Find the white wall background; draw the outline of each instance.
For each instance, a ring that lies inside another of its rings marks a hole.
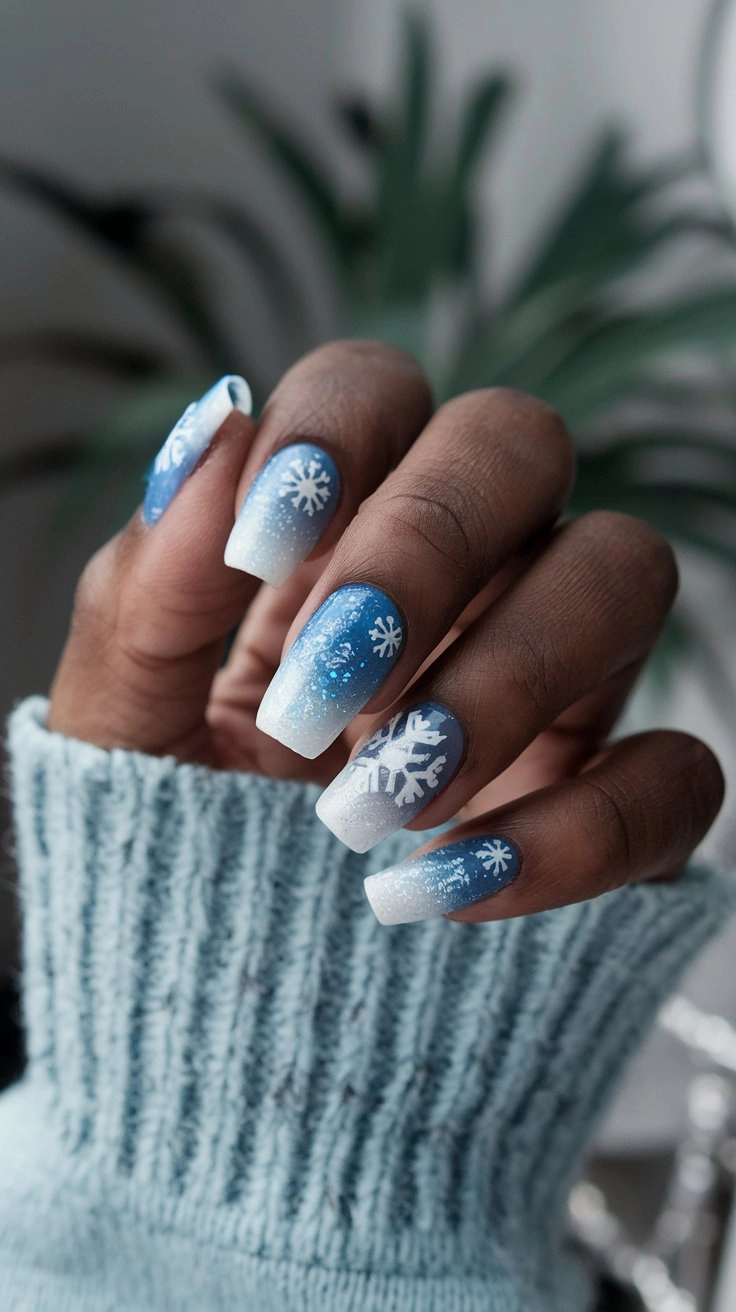
[[[52,166],[98,189],[118,184],[199,182],[218,187],[270,214],[304,253],[306,273],[318,292],[319,276],[303,233],[290,227],[281,192],[215,105],[205,85],[208,72],[224,61],[238,65],[280,100],[288,114],[316,133],[328,153],[335,147],[325,124],[325,102],[336,87],[384,91],[391,83],[396,57],[399,7],[395,0],[344,0],[343,4],[298,0],[127,0],[118,6],[94,0],[5,0],[0,15],[0,152]],[[693,140],[695,64],[707,0],[432,0],[443,56],[445,113],[470,75],[496,62],[518,69],[523,87],[488,183],[489,241],[495,270],[509,270],[575,172],[597,130],[613,117],[630,126],[636,151],[645,158],[681,148]],[[122,326],[166,340],[172,329],[127,282],[72,238],[19,201],[0,194],[0,331],[68,321],[89,326]],[[63,633],[73,583],[90,542],[61,554],[48,546],[43,527],[54,496],[51,485],[0,500],[0,712],[23,693],[46,689]],[[15,445],[54,429],[62,413],[67,425],[102,412],[110,394],[67,370],[0,370],[0,444]],[[245,337],[277,350],[261,323],[267,310],[239,286],[220,289]],[[710,969],[705,995],[713,996],[712,976],[725,977],[722,954]],[[703,711],[694,703],[690,714],[698,723]],[[663,1116],[659,1094],[651,1115]],[[736,978],[730,988],[736,1014]]]

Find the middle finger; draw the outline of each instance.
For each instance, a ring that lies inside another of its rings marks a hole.
[[[560,418],[541,402],[503,389],[469,394],[448,403],[435,415],[403,461],[363,506],[344,534],[328,566],[291,629],[295,636],[264,698],[257,717],[258,727],[299,754],[312,758],[326,750],[359,711],[384,709],[400,693],[484,583],[560,513],[569,492],[574,466],[573,449]]]

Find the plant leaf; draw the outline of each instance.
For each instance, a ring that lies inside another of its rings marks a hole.
[[[194,218],[221,232],[245,256],[249,266],[264,282],[268,299],[279,317],[278,322],[283,334],[291,344],[289,356],[296,356],[312,342],[314,335],[314,324],[306,298],[280,244],[274,239],[260,222],[235,203],[207,192],[176,189],[165,193],[160,197],[162,206],[173,214]]]
[[[461,117],[455,166],[453,170],[455,185],[462,189],[466,186],[484,151],[488,148],[493,133],[498,131],[515,87],[515,81],[508,72],[495,72],[480,80],[470,91],[465,102]]]
[[[711,468],[719,466],[717,488],[722,491],[725,481],[736,478],[736,446],[732,440],[719,432],[698,431],[696,436],[690,429],[678,431],[672,426],[637,429],[636,433],[609,439],[601,449],[580,451],[579,468],[585,471],[596,470],[599,477],[639,483],[645,487],[648,480],[630,472],[642,457],[661,457],[654,479],[659,484],[670,485],[678,479],[673,476],[672,467],[664,463],[673,453],[688,454],[699,461],[702,469],[702,477],[692,484],[694,490],[711,482],[714,487],[713,476],[709,478],[702,460],[705,455],[712,463]]]
[[[129,254],[137,248],[146,230],[155,216],[149,207],[141,202],[129,198],[108,202],[93,201],[80,190],[44,170],[6,158],[0,158],[0,183],[19,191],[46,208],[55,212],[99,242],[103,242],[118,254]]]
[[[0,457],[0,494],[14,490],[18,485],[62,474],[67,474],[79,468],[90,452],[91,440],[83,437],[58,435],[53,441],[42,441],[28,444],[22,449]]]
[[[474,213],[470,192],[473,176],[499,128],[514,86],[512,78],[506,72],[497,72],[482,79],[471,89],[462,107],[455,153],[447,168],[445,180],[439,183],[434,215],[430,222],[437,230],[436,273],[447,273],[466,278],[474,263],[474,244],[475,232]]]
[[[690,162],[656,167],[652,170],[635,172],[624,164],[625,134],[610,127],[604,132],[589,162],[509,298],[512,303],[549,284],[569,278],[595,274],[599,279],[619,267],[630,267],[659,240],[652,232],[653,221],[644,217],[641,203],[692,169]]]
[[[647,663],[646,675],[657,706],[661,712],[672,694],[675,677],[687,657],[693,655],[693,635],[681,616],[682,607],[679,603],[670,613]]]
[[[155,202],[126,197],[104,202],[91,199],[79,189],[44,171],[0,158],[0,182],[13,187],[64,219],[86,236],[120,258],[153,288],[180,320],[185,323],[212,368],[223,372],[232,366],[235,354],[226,341],[207,303],[206,295],[191,263],[161,238],[152,236],[153,226],[163,217],[168,217]]]
[[[336,101],[334,109],[338,121],[351,138],[353,142],[368,154],[373,157],[386,146],[386,129],[380,118],[364,100],[356,98],[341,98]]]
[[[132,378],[150,377],[172,371],[173,364],[153,349],[130,341],[113,339],[99,334],[80,330],[48,329],[14,333],[0,334],[0,366],[22,359],[44,360],[97,369]]]
[[[377,290],[381,303],[394,302],[402,304],[427,296],[434,264],[435,238],[429,216],[433,213],[434,201],[422,184],[422,168],[425,156],[429,124],[431,67],[432,54],[428,22],[417,12],[409,12],[405,17],[404,36],[404,71],[402,77],[402,93],[396,120],[389,128],[384,148],[379,159],[378,198],[380,268]]]
[[[698,353],[732,349],[736,346],[736,289],[728,288],[721,291],[709,292],[659,308],[610,320],[578,347],[536,387],[538,394],[559,409],[569,424],[577,426],[605,407],[626,397],[648,370],[674,352]]]
[[[678,640],[684,653],[688,649],[695,657],[693,663],[697,670],[703,687],[718,714],[730,720],[732,729],[736,729],[736,687],[722,648],[714,642],[704,625],[681,604],[678,608],[677,623],[679,630]]]
[[[318,225],[337,259],[342,263],[346,256],[341,216],[341,208],[332,179],[310,149],[291,128],[285,126],[241,75],[233,70],[222,70],[213,79],[215,90],[236,121],[258,140],[301,196],[303,203]]]

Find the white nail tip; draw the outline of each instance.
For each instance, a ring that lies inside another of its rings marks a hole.
[[[249,574],[274,587],[279,587],[288,579],[293,571],[289,562],[285,562],[281,567],[276,563],[265,565],[258,544],[248,541],[246,533],[237,533],[238,525],[236,524],[228,541],[223,562],[230,567]]]
[[[346,813],[339,775],[337,780],[325,790],[316,803],[316,813],[321,822],[342,842],[356,853],[365,853],[384,837],[383,833],[356,825],[353,817]],[[385,835],[394,831],[388,828]]]
[[[364,882],[366,897],[378,921],[385,926],[415,922],[439,917],[442,913],[435,897],[425,888],[407,876],[406,867],[398,866],[367,877]]]
[[[309,736],[270,706],[266,706],[262,703],[256,715],[256,727],[268,736],[306,759],[314,759],[325,750],[325,744],[321,733],[315,741],[310,741]],[[335,738],[340,733],[339,727],[334,734]]]

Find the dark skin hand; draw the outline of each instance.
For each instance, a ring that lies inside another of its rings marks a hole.
[[[630,881],[676,877],[714,819],[722,802],[724,778],[709,747],[685,732],[651,731],[611,743],[608,738],[672,606],[678,582],[672,548],[651,526],[625,515],[601,511],[561,521],[574,477],[574,451],[559,416],[531,397],[502,390],[467,393],[434,412],[428,383],[412,358],[383,344],[351,341],[327,345],[298,362],[277,386],[258,424],[234,411],[157,525],[145,525],[139,513],[90,560],[80,582],[68,641],[52,688],[49,728],[81,740],[276,777],[330,782],[354,749],[393,714],[425,697],[449,706],[466,728],[466,754],[453,780],[409,827],[421,830],[457,818],[460,826],[422,849],[489,832],[508,834],[523,853],[523,872],[513,884],[452,915],[463,920],[496,920],[588,898]],[[370,582],[390,595],[407,621],[408,640],[386,681],[341,737],[317,760],[307,761],[256,729],[254,715],[284,652],[322,601],[340,585]],[[225,565],[222,558],[233,520],[256,474],[274,451],[305,438],[329,451],[341,470],[342,496],[333,520],[313,556],[278,590]],[[222,668],[223,644],[237,624],[237,638]]]

